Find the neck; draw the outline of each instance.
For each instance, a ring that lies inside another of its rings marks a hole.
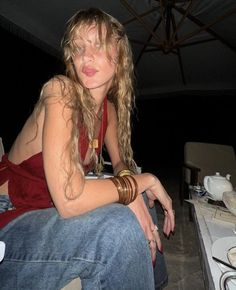
[[[107,87],[102,86],[104,87],[100,87],[95,89],[90,89],[90,92],[96,103],[96,110],[94,111],[98,112],[102,105],[104,100],[107,95],[109,88],[109,87],[105,86]]]

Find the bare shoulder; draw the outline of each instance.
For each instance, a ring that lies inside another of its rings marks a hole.
[[[70,96],[73,89],[73,84],[71,80],[67,77],[63,75],[56,75],[48,81],[46,82],[42,88],[41,95],[41,97],[45,99],[46,101],[51,99],[52,98],[60,100],[61,98],[65,99],[66,96],[67,98]]]

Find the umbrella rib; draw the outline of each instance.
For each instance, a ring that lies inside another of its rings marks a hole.
[[[182,58],[181,52],[179,47],[177,47],[177,52],[178,60],[180,68],[182,80],[184,85],[186,84],[186,80],[184,70]],[[171,11],[171,16],[170,14],[172,26],[174,31],[176,31],[174,38],[178,41],[178,35],[176,29],[176,23],[174,14]]]
[[[148,15],[157,10],[157,8],[153,8],[143,13],[138,15],[141,19],[143,17],[147,15]],[[123,21],[123,25],[126,25],[132,22],[137,20],[137,17],[133,17],[129,19],[124,22]]]
[[[166,7],[166,24],[165,26],[166,38],[168,44],[170,40],[171,24],[171,13],[172,15],[171,8],[172,10],[171,4],[167,4]]]
[[[198,19],[192,15],[190,14],[187,15],[187,18],[199,26],[200,26],[200,28],[189,34],[176,42],[175,41],[175,46],[176,46],[188,39],[193,37],[195,35],[199,34],[200,32],[205,30],[206,31],[214,36],[223,43],[229,47],[235,52],[236,52],[236,48],[234,47],[223,38],[220,35],[210,28],[212,26],[217,23],[221,21],[225,18],[235,13],[236,13],[236,8],[232,9],[234,10],[229,11],[216,19],[216,20],[208,24],[205,24],[203,23]],[[175,6],[174,8],[180,13],[182,14],[185,13],[185,10],[181,8],[179,8]]]
[[[145,21],[140,17],[139,16],[137,12],[133,9],[131,5],[130,6],[126,0],[120,0],[122,4],[126,7],[129,12],[134,15],[137,19],[149,33],[151,33],[153,37],[157,42],[159,45],[160,41],[160,38],[156,35]]]
[[[152,34],[150,34],[147,39],[146,42],[145,42],[143,47],[136,60],[137,61],[135,63],[136,67],[139,62],[142,56],[145,51],[147,46],[149,45],[150,41],[152,38]],[[155,32],[159,26],[161,22],[161,19],[159,19],[155,26],[153,30],[153,32]]]
[[[187,8],[183,14],[181,14],[182,16],[176,27],[172,36],[171,42],[173,42],[175,37],[175,36],[180,29],[184,22],[184,21],[189,13],[191,9],[193,2],[192,0],[191,0]],[[173,6],[172,7],[173,9]]]

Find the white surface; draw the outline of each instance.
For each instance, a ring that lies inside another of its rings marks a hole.
[[[212,248],[212,256],[213,256],[227,263],[229,263],[229,261],[227,257],[227,254],[230,249],[236,246],[236,236],[234,237],[226,237],[218,239],[213,243]],[[232,271],[232,269],[221,263],[216,262],[218,263],[217,264],[222,272],[222,273],[226,271]],[[234,279],[232,279],[229,283],[228,281],[228,286],[232,288],[232,289],[236,289],[236,280]]]
[[[227,263],[229,263],[229,261],[227,257],[227,254],[230,249],[234,247],[236,247],[236,236],[234,237],[226,237],[218,239],[213,243],[212,248],[212,255],[217,258]],[[231,270],[230,268],[227,270]]]
[[[205,202],[205,198],[200,198],[192,197],[196,199],[190,200],[190,201],[194,206],[194,217],[196,225],[198,237],[199,238],[200,248],[204,265],[203,274],[205,277],[207,290],[219,290],[219,285],[220,277],[224,271],[212,257],[212,246],[215,241],[221,238],[226,237],[231,237],[236,238],[236,236],[233,232],[235,225],[229,222],[217,221],[213,219],[216,209],[216,207],[208,204]],[[228,285],[229,290],[236,290],[236,285],[229,281]]]
[[[84,177],[87,179],[104,179],[109,178],[115,175],[108,173],[104,173],[100,176],[94,174],[90,174],[90,173]]]
[[[0,263],[3,259],[5,254],[5,243],[2,241],[0,241]]]

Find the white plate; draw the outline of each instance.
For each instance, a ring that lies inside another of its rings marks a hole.
[[[229,249],[236,246],[236,237],[223,237],[225,238],[221,238],[215,241],[212,246],[212,256],[217,258],[225,262],[225,263],[229,263],[229,261],[227,257],[227,253]],[[226,266],[221,263],[217,262],[217,264],[222,272],[228,271],[232,271],[232,268]],[[234,287],[233,289],[235,289],[236,281],[235,279],[233,279],[228,282],[228,286],[230,287],[230,285]]]

